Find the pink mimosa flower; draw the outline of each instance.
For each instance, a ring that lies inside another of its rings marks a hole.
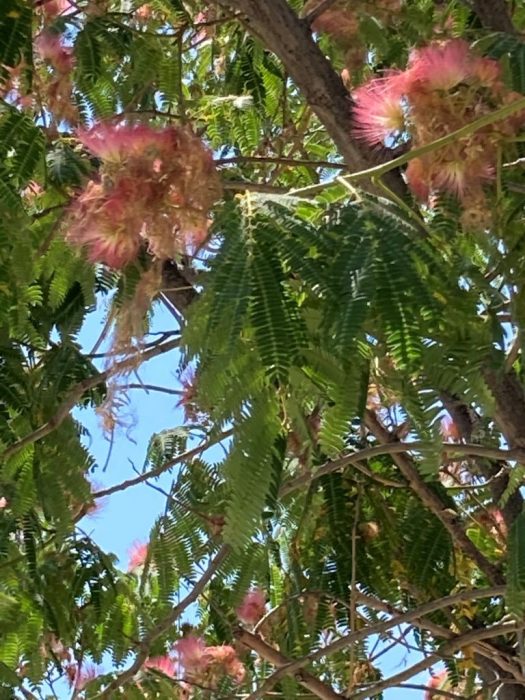
[[[210,662],[209,649],[201,638],[190,635],[181,639],[173,645],[177,655],[181,664],[187,672],[192,673],[198,672],[206,669]]]
[[[149,152],[157,153],[168,152],[175,146],[175,133],[170,129],[157,130],[145,125],[135,125],[100,123],[91,128],[77,130],[77,137],[86,148],[94,155],[106,161],[120,161],[130,157],[143,155]]]
[[[449,90],[472,76],[473,62],[468,43],[461,39],[452,39],[440,44],[436,43],[412,52],[409,62],[409,77],[416,82],[421,82],[424,86],[433,90]]]
[[[144,664],[145,668],[158,670],[168,677],[172,678],[176,676],[176,665],[172,659],[166,655],[164,656],[148,658]]]
[[[454,421],[450,416],[446,416],[441,419],[441,424],[440,431],[443,438],[448,441],[455,442],[462,438],[458,427]]]
[[[353,94],[355,104],[353,109],[354,129],[357,136],[371,145],[381,144],[388,138],[403,130],[405,125],[405,116],[402,103],[402,96],[401,83],[397,80],[397,76],[375,79],[356,89]]]
[[[238,658],[235,649],[229,645],[221,645],[219,646],[211,646],[207,648],[208,655],[211,659],[211,662],[221,667],[225,673],[234,679],[236,683],[241,683],[244,679],[246,671],[243,663]]]
[[[95,665],[87,663],[79,667],[73,663],[66,668],[66,672],[68,677],[69,684],[77,690],[83,690],[86,685],[100,675],[99,669]]]
[[[148,551],[148,544],[146,543],[135,542],[130,548],[128,552],[129,559],[128,562],[128,572],[134,571],[136,569],[144,565],[147,557]]]
[[[254,589],[246,594],[241,604],[236,611],[239,620],[245,624],[254,625],[262,618],[265,612],[266,596],[260,589]]]
[[[424,700],[437,700],[443,696],[435,694],[431,691],[434,689],[442,689],[447,681],[448,679],[448,675],[447,671],[443,671],[438,674],[434,676],[433,675],[427,685],[428,690],[425,692],[425,696]]]
[[[76,9],[73,3],[69,0],[36,0],[35,4],[37,8],[42,10],[46,18],[53,19],[59,16],[67,14],[74,11]]]

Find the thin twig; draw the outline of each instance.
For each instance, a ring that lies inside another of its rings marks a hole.
[[[86,392],[104,382],[112,376],[153,358],[168,352],[179,346],[181,339],[177,338],[143,352],[139,352],[131,357],[117,363],[107,370],[87,379],[83,380],[74,386],[69,395],[62,403],[56,413],[44,424],[32,432],[15,442],[0,454],[0,459],[5,461],[22,449],[44,438],[59,427]]]
[[[254,163],[269,164],[277,164],[285,166],[298,167],[304,166],[327,169],[342,170],[347,169],[346,164],[329,161],[325,161],[302,159],[295,159],[286,157],[254,156],[237,156],[225,158],[215,160],[215,165],[219,166],[231,164]]]
[[[290,663],[286,666],[282,665],[279,669],[266,679],[260,688],[250,694],[245,700],[258,700],[264,696],[266,692],[272,689],[276,683],[285,676],[294,674],[302,668],[322,658],[329,656],[363,640],[373,635],[380,635],[399,625],[410,623],[419,618],[445,608],[450,607],[464,601],[470,601],[485,598],[500,597],[505,593],[506,587],[502,585],[483,590],[462,591],[457,594],[429,602],[415,609],[399,615],[395,617],[360,630],[355,630],[327,645]],[[356,597],[361,600],[361,594],[356,593]]]
[[[150,479],[155,478],[168,471],[176,465],[190,460],[197,455],[200,454],[214,445],[231,436],[234,431],[230,429],[185,452],[157,467],[146,472],[137,477],[125,481],[97,492],[93,493],[93,498],[97,499],[102,498],[127,489],[144,482]]]
[[[371,685],[366,689],[353,695],[351,700],[362,700],[376,696],[384,690],[391,687],[397,686],[417,674],[429,668],[443,659],[450,656],[475,642],[488,639],[507,634],[516,632],[525,627],[525,623],[519,624],[511,622],[480,629],[471,630],[443,644],[439,651],[432,654],[395,675]]]

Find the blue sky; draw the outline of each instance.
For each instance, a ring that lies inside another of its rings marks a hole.
[[[112,446],[102,431],[99,417],[90,410],[75,411],[75,416],[89,429],[90,437],[87,443],[99,466],[92,478],[99,487],[110,486],[136,475],[132,465],[141,470],[144,461],[148,442],[154,433],[181,425],[183,421],[182,412],[176,406],[179,397],[152,391],[148,393],[142,390],[129,390],[128,395],[129,403],[124,409],[125,427],[116,429]],[[82,527],[107,551],[117,555],[123,568],[127,568],[128,550],[135,541],[147,541],[150,529],[165,504],[163,495],[143,484],[109,496],[100,511],[82,522]],[[177,371],[179,358],[176,350],[145,363],[139,370],[140,380],[145,384],[178,388]],[[397,650],[383,655],[381,664],[384,676],[391,675],[416,662],[420,657],[416,653]],[[104,308],[102,307],[88,317],[79,339],[87,352],[92,348],[104,326]],[[164,306],[158,304],[150,331],[154,332],[175,330],[177,326],[175,320]],[[384,700],[420,700],[423,692],[393,689],[384,693]],[[157,483],[165,489],[169,489],[173,476],[166,473]],[[427,683],[428,672],[409,680],[413,683]]]

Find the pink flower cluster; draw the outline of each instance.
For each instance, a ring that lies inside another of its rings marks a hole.
[[[141,124],[96,124],[89,130],[78,130],[77,135],[81,143],[94,155],[101,159],[100,179],[91,181],[70,208],[66,238],[71,244],[86,249],[89,260],[120,269],[136,258],[142,243],[147,243],[149,252],[157,258],[172,258],[182,251],[200,246],[207,236],[209,224],[208,211],[219,196],[220,186],[211,155],[198,138],[186,129],[173,126],[157,129]]]
[[[257,588],[256,589],[249,591],[245,596],[241,604],[236,611],[238,617],[241,622],[245,624],[254,625],[264,616],[266,605],[266,597],[264,592],[261,589]]]
[[[128,562],[128,572],[132,572],[144,565],[148,554],[148,544],[140,542],[134,542],[130,548],[128,554],[129,559]]]
[[[189,681],[211,687],[215,687],[222,676],[226,675],[231,677],[236,683],[242,683],[246,673],[244,665],[239,659],[234,648],[229,645],[207,646],[201,638],[190,635],[179,640],[174,646],[178,660],[185,673],[185,678]]]
[[[245,677],[245,667],[239,659],[233,646],[227,645],[207,646],[201,638],[191,635],[179,640],[174,646],[174,657],[169,654],[159,657],[154,657],[147,660],[143,666],[147,669],[153,669],[160,672],[173,679],[182,674],[183,678],[178,678],[183,697],[189,697],[193,683],[198,686],[204,686],[211,689],[216,687],[223,676],[230,676],[237,684],[242,683]]]
[[[74,11],[75,7],[71,0],[35,0],[35,7],[42,12],[46,20],[53,20],[60,16],[67,14]]]
[[[402,135],[409,135],[412,147],[423,146],[522,96],[505,89],[497,61],[475,55],[467,43],[460,39],[453,39],[412,51],[406,71],[393,71],[383,77],[374,79],[354,91],[354,131],[357,137],[372,145],[393,143]],[[513,135],[525,119],[523,113],[492,124],[447,146],[430,152],[409,162],[406,175],[409,186],[420,200],[428,202],[434,192],[449,192],[459,198],[465,206],[463,224],[482,225],[480,218],[487,209],[483,186],[494,177],[498,148],[503,139]]]

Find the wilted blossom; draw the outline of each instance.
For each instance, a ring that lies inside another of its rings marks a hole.
[[[326,8],[315,20],[312,25],[313,31],[325,33],[338,42],[348,46],[358,37],[361,17],[367,15],[372,15],[381,20],[386,24],[390,24],[403,5],[402,0],[336,0],[336,2],[329,4]],[[304,15],[308,15],[320,5],[321,0],[308,0],[303,10]]]
[[[198,422],[201,415],[196,403],[197,391],[197,383],[195,370],[191,367],[187,367],[181,374],[179,378],[181,386],[181,397],[176,405],[184,410],[184,422]]]
[[[252,625],[256,624],[263,616],[265,612],[266,602],[266,597],[264,593],[261,589],[256,588],[245,595],[241,605],[237,608],[236,612],[239,619],[242,623]]]
[[[148,544],[146,543],[135,542],[130,548],[128,552],[128,572],[134,571],[136,569],[144,565],[148,554]]]
[[[35,40],[35,47],[40,57],[47,62],[58,72],[64,74],[70,73],[74,66],[74,62],[73,49],[64,45],[61,35],[49,30],[43,30]]]
[[[121,268],[135,259],[142,243],[146,244],[150,253],[158,258],[173,258],[179,252],[197,247],[207,238],[209,225],[208,212],[221,191],[211,155],[198,138],[184,128],[170,127],[155,129],[146,125],[112,124],[99,124],[88,130],[79,130],[76,135],[84,146],[102,161],[100,181],[92,181],[71,206],[66,239],[74,245],[86,249],[89,259],[94,262],[102,262],[114,268]]]
[[[442,42],[436,42],[412,52],[406,70],[393,72],[381,78],[373,79],[353,92],[355,106],[353,111],[354,131],[357,137],[372,145],[392,145],[397,134],[409,137],[411,145],[415,148],[428,144],[515,100],[521,96],[506,90],[501,80],[500,67],[497,61],[476,55],[465,40],[453,39]],[[463,202],[464,209],[461,221],[465,228],[482,228],[488,225],[488,210],[484,188],[487,183],[494,179],[498,150],[502,141],[513,136],[525,120],[524,111],[409,161],[406,173],[407,183],[417,198],[424,202],[432,203],[437,193],[448,192]]]

